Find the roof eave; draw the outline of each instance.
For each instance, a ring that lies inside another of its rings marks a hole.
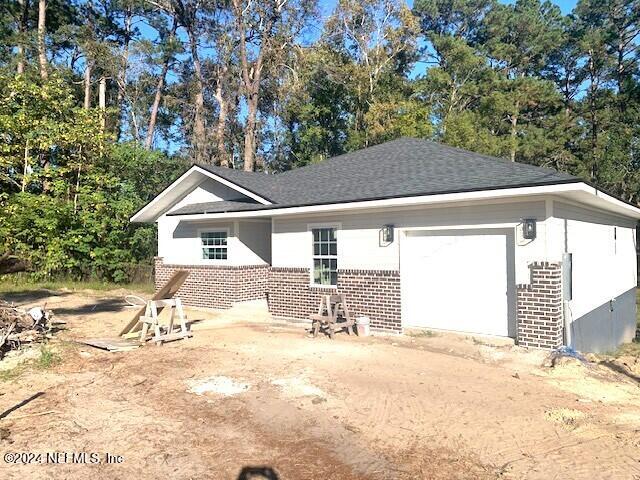
[[[264,217],[346,211],[353,211],[376,208],[428,205],[507,198],[512,197],[521,197],[529,195],[544,195],[565,194],[582,192],[602,199],[601,206],[606,206],[620,215],[640,219],[640,208],[625,202],[595,188],[580,180],[569,180],[562,182],[489,189],[481,189],[433,194],[427,194],[379,199],[374,199],[335,203],[288,206],[273,205],[259,209],[201,214],[175,215],[186,221],[209,219]]]

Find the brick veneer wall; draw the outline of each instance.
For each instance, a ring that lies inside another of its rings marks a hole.
[[[188,270],[190,274],[176,295],[180,297],[186,305],[211,308],[230,308],[233,303],[250,300],[265,298],[270,269],[268,265],[238,266],[204,265],[181,265],[165,264],[159,256],[155,261],[155,284],[156,292],[177,270]]]
[[[400,276],[398,271],[371,270],[339,270],[337,289],[316,288],[310,286],[310,270],[306,268],[292,268],[272,267],[268,290],[269,309],[273,316],[292,319],[308,319],[309,314],[317,312],[320,295],[335,292],[345,294],[351,312],[354,316],[367,315],[370,319],[372,329],[394,332],[402,332],[401,317]]]
[[[518,322],[517,335],[518,344],[522,346],[551,349],[557,348],[563,344],[562,281],[561,265],[557,263],[541,262],[534,262],[529,266],[531,273],[531,279],[530,284],[517,285],[517,318]]]
[[[190,275],[177,293],[187,305],[212,308],[230,308],[233,303],[267,297],[271,314],[275,317],[291,319],[306,319],[317,310],[320,295],[336,291],[345,294],[351,311],[356,316],[365,315],[369,317],[373,329],[398,333],[402,331],[401,312],[400,275],[398,271],[373,270],[339,270],[337,290],[309,286],[310,270],[306,268],[286,268],[263,265],[246,266],[184,265],[164,264],[162,258],[155,258],[155,285],[157,290],[179,269],[189,270]],[[517,285],[517,341],[520,346],[553,349],[563,344],[561,268],[560,264],[545,262],[535,262],[530,265],[531,275],[531,284]]]

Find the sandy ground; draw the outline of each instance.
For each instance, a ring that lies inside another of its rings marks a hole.
[[[188,311],[195,328],[194,338],[156,347],[151,345],[129,352],[111,353],[70,342],[81,337],[114,335],[132,313],[122,305],[122,291],[100,296],[67,293],[27,292],[9,297],[20,304],[47,304],[67,326],[51,345],[60,352],[63,362],[47,370],[31,368],[0,385],[0,453],[90,452],[99,454],[100,464],[51,463],[45,456],[30,459],[43,464],[8,464],[0,459],[0,479],[33,479],[237,479],[243,467],[269,467],[282,479],[640,479],[640,385],[635,378],[600,365],[565,362],[553,368],[542,366],[546,355],[509,346],[488,346],[481,340],[442,334],[415,336],[308,338],[303,327],[254,321],[232,322],[219,312]],[[105,453],[122,456],[121,463],[105,463]],[[24,415],[52,411],[39,417]]]

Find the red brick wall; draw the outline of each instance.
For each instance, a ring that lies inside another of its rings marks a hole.
[[[310,286],[310,270],[306,268],[290,268],[272,267],[268,290],[269,310],[276,317],[295,319],[308,319],[309,315],[317,311],[320,295],[335,292],[345,294],[351,313],[355,316],[365,315],[369,317],[372,329],[394,332],[401,332],[400,276],[398,271],[364,270],[339,270],[337,289],[316,288]]]
[[[178,270],[187,270],[191,273],[177,293],[186,305],[211,308],[230,308],[233,303],[264,298],[269,277],[269,265],[241,266],[197,265],[182,265],[164,264],[161,258],[155,258],[155,285],[156,291]]]
[[[535,262],[530,265],[531,275],[531,280],[530,284],[517,285],[517,314],[518,326],[517,341],[520,346],[553,349],[563,345],[562,281],[561,265],[556,263],[542,262]]]

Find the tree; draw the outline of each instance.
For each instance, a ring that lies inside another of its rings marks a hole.
[[[271,135],[280,138],[281,142],[274,142],[279,148],[273,152],[271,167],[276,170],[286,170],[316,162],[345,153],[350,119],[351,95],[349,83],[344,82],[344,70],[348,66],[348,59],[323,45],[297,49],[288,62],[288,74],[284,77],[273,101],[279,105],[278,118],[282,125],[283,133]]]
[[[18,14],[18,28],[17,57],[18,57],[17,70],[17,74],[23,74],[25,69],[26,55],[25,42],[27,33],[28,23],[29,0],[18,0],[19,9]]]
[[[416,58],[416,45],[418,29],[418,22],[404,2],[393,0],[368,0],[361,2],[350,0],[341,0],[327,23],[324,41],[329,47],[351,61],[343,71],[342,82],[352,84],[353,100],[354,104],[350,148],[356,148],[369,145],[372,140],[368,135],[367,112],[372,105],[387,95],[380,87],[393,85],[392,77],[399,81],[407,75]]]
[[[175,59],[176,52],[179,51],[179,43],[176,37],[176,32],[178,24],[175,18],[173,18],[171,27],[167,28],[163,25],[158,27],[161,44],[159,48],[161,56],[160,62],[161,66],[160,74],[158,75],[148,123],[145,141],[145,147],[148,151],[152,146],[161,100],[165,86],[166,78],[172,63]]]
[[[488,65],[486,59],[459,37],[449,35],[431,34],[431,41],[437,65],[429,69],[423,78],[418,81],[418,89],[425,102],[431,105],[438,120],[439,134],[444,141],[448,143],[447,130],[450,124],[464,112],[478,107],[484,95],[488,93],[485,86],[493,81],[495,75]]]
[[[35,82],[23,76],[0,76],[0,154],[0,271],[6,272],[30,269],[37,276],[69,275],[79,278],[91,276],[118,281],[127,280],[128,263],[151,260],[154,247],[153,227],[134,227],[127,221],[132,213],[151,198],[184,167],[181,162],[128,144],[111,144],[108,135],[102,134],[100,111],[81,108],[65,80],[52,72],[48,79]],[[47,170],[43,169],[36,159],[47,154],[52,160]],[[43,186],[45,181],[50,184],[46,191]]]
[[[487,13],[496,6],[496,0],[415,0],[413,12],[419,19],[422,32],[431,41],[433,36],[449,36],[462,39],[469,43],[473,41]]]
[[[539,79],[540,72],[545,68],[550,55],[561,43],[563,28],[560,9],[546,0],[518,0],[512,5],[495,5],[485,18],[481,32],[481,38],[495,67],[503,77],[500,83],[503,87],[500,95],[496,96],[497,107],[501,109],[509,125],[510,146],[509,157],[514,162],[521,142],[526,140],[527,121],[535,121],[535,111],[531,113],[531,108],[544,110],[553,106],[557,100],[554,89]]]
[[[256,166],[256,137],[258,125],[258,111],[263,70],[267,62],[271,61],[273,56],[285,49],[290,49],[301,30],[315,15],[315,3],[311,0],[267,0],[263,2],[257,2],[241,0],[232,0],[233,13],[238,39],[242,88],[247,110],[244,131],[243,170],[252,172]]]

